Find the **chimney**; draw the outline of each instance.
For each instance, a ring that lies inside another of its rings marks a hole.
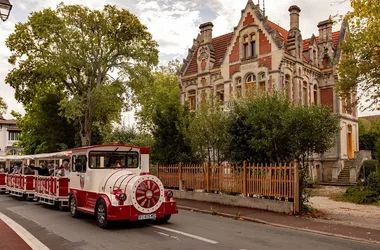
[[[200,44],[204,44],[211,43],[212,41],[212,32],[213,26],[212,22],[206,22],[208,23],[201,24],[199,28],[200,28]]]
[[[332,41],[332,25],[333,23],[331,19],[327,19],[329,20],[322,21],[318,23],[319,33],[319,43],[322,43]]]
[[[288,11],[290,12],[290,30],[294,29],[298,29],[299,31],[299,18],[301,10],[298,6],[294,5],[290,6]]]

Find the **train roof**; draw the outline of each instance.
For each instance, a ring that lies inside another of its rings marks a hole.
[[[126,148],[143,149],[148,149],[145,147],[140,147],[124,144],[106,144],[102,145],[97,145],[87,146],[76,148],[69,149],[72,151],[76,151],[87,150],[97,148],[101,148],[106,147],[104,148],[111,147],[119,147]]]

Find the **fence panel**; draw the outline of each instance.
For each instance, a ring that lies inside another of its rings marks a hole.
[[[298,166],[293,164],[283,165],[252,164],[254,165],[245,164],[242,166],[223,166],[203,164],[193,165],[179,164],[163,166],[159,165],[151,166],[151,173],[155,174],[163,183],[166,188],[180,188],[180,181],[184,190],[203,190],[209,192],[218,192],[238,194],[242,194],[246,196],[271,197],[278,198],[295,198],[295,170]]]

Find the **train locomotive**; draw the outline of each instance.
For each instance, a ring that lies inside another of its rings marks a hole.
[[[5,189],[10,195],[23,196],[27,194],[26,198],[33,195],[35,201],[51,205],[57,205],[62,210],[67,207],[74,218],[79,218],[83,214],[89,214],[94,215],[98,226],[102,228],[109,228],[112,221],[123,220],[133,221],[148,220],[153,220],[159,223],[165,223],[170,219],[172,214],[178,213],[172,190],[165,189],[161,181],[155,176],[149,173],[149,148],[143,148],[117,144],[107,145],[90,146],[72,149],[68,151],[48,154],[21,156],[8,156],[1,158],[9,166],[14,158],[20,159],[35,160],[38,167],[40,161],[48,159],[58,159],[60,164],[65,158],[70,164],[70,173],[66,176],[36,176],[27,176],[22,172],[18,174],[0,174],[0,182],[4,178]],[[28,185],[28,190],[24,190],[24,186],[15,186],[14,180],[16,176],[33,178],[32,187]]]

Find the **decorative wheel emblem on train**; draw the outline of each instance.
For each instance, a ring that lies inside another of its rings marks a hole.
[[[156,182],[152,180],[143,180],[138,186],[136,192],[136,200],[139,205],[144,208],[150,208],[156,205],[160,198],[160,189]]]

